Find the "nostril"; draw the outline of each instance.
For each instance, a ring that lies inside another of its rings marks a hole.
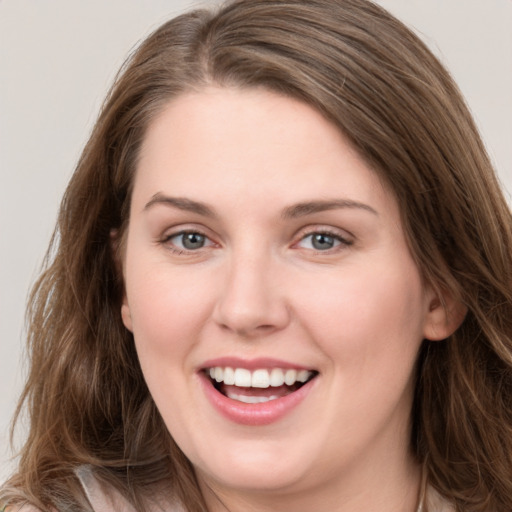
[[[235,275],[231,276],[230,280],[219,296],[213,312],[213,320],[225,331],[230,331],[244,338],[249,338],[256,335],[264,335],[283,328],[289,323],[290,316],[286,300],[275,286],[266,286],[264,282],[269,279],[268,272],[261,268],[259,272],[249,270],[245,273],[239,268]]]
[[[234,324],[230,325],[225,323],[220,323],[220,328],[224,331],[230,331],[232,332],[241,338],[246,338],[244,339],[252,338],[263,335],[267,335],[278,329],[276,326],[269,324],[258,325],[252,326],[242,325],[238,326]]]

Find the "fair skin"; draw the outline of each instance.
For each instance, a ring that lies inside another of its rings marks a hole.
[[[193,464],[210,511],[266,511],[413,512],[417,505],[420,471],[409,450],[410,421],[415,363],[422,339],[442,339],[451,330],[437,296],[424,283],[407,247],[395,198],[340,133],[314,109],[298,101],[263,90],[241,90],[212,87],[173,99],[151,124],[143,144],[135,178],[128,230],[124,245],[123,268],[126,293],[122,308],[123,323],[133,332],[140,363],[150,391],[170,433]],[[278,377],[289,372],[306,383],[268,386],[273,369]],[[249,376],[249,384],[232,380],[232,370],[239,369],[238,378]]]

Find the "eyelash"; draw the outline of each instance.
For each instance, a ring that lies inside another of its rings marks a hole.
[[[188,255],[201,252],[202,250],[216,244],[203,232],[196,229],[186,229],[165,236],[158,242],[166,246],[169,250],[178,255]],[[293,246],[297,246],[308,238],[317,235],[328,237],[333,239],[337,244],[332,247],[325,250],[317,249],[314,248],[305,250],[311,250],[317,253],[326,253],[328,254],[336,250],[337,247],[344,248],[353,245],[353,241],[349,240],[333,230],[325,229],[316,229],[303,233],[298,241],[293,244]],[[196,249],[177,248],[171,241],[173,238],[182,237],[189,234],[192,235],[198,235],[204,238],[208,243]]]
[[[325,250],[315,249],[308,249],[313,250],[317,253],[323,253],[330,254],[338,249],[342,249],[353,245],[353,241],[350,240],[340,235],[340,233],[333,230],[327,229],[318,229],[318,228],[306,232],[302,234],[298,242],[293,245],[297,245],[299,244],[308,238],[317,235],[328,237],[339,243],[333,247]]]
[[[201,250],[214,244],[208,236],[203,232],[199,230],[195,229],[185,229],[174,233],[171,233],[163,237],[159,242],[167,248],[174,253],[178,255],[188,255],[200,252]],[[209,241],[210,243],[197,249],[189,249],[176,247],[171,241],[172,239],[185,236],[186,235],[199,235],[200,237],[204,237],[205,241]]]

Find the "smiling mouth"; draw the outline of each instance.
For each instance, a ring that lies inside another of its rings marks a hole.
[[[317,376],[318,372],[313,370],[283,369],[279,368],[250,370],[242,368],[221,367],[217,366],[204,369],[204,371],[216,390],[230,399],[249,404],[264,403],[290,395]]]

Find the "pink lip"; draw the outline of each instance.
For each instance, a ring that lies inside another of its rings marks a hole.
[[[231,421],[242,425],[253,426],[264,426],[278,421],[298,406],[307,396],[313,387],[317,379],[312,379],[297,390],[284,397],[262,403],[254,404],[248,404],[231,399],[216,390],[211,381],[204,372],[199,372],[198,375],[205,394],[215,409],[226,418]],[[269,368],[269,365],[261,365],[261,360],[259,364],[253,368]],[[219,364],[217,361],[213,366],[231,366],[231,364]],[[244,365],[235,367],[248,367]],[[295,365],[290,367],[297,368]]]
[[[218,358],[206,361],[201,365],[201,369],[216,367],[244,368],[250,370],[265,369],[280,368],[285,369],[310,370],[312,369],[305,366],[271,358],[258,358],[249,360],[233,357],[224,357],[222,358]]]

